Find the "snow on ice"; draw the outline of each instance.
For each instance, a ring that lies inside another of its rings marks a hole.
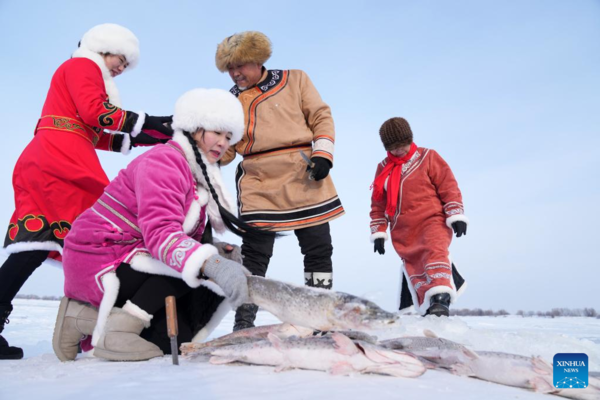
[[[252,366],[220,366],[196,362],[180,357],[180,366],[173,366],[169,356],[144,362],[109,362],[94,358],[91,354],[81,354],[75,362],[61,363],[53,354],[51,342],[58,302],[38,300],[15,300],[15,309],[3,334],[11,344],[23,347],[26,359],[0,362],[0,400],[19,399],[108,399],[112,400],[138,398],[146,400],[159,399],[277,399],[333,399],[394,398],[428,400],[459,400],[487,398],[485,400],[560,398],[469,378],[460,377],[439,371],[428,371],[421,377],[414,379],[372,375],[333,376],[323,372],[296,370],[276,373],[272,367]],[[422,335],[423,329],[429,329],[439,336],[464,344],[474,350],[500,351],[528,356],[539,355],[551,364],[555,353],[587,353],[591,371],[600,371],[600,319],[578,317],[542,318],[523,318],[518,316],[496,317],[479,317],[423,318],[415,316],[401,316],[402,326],[392,331],[369,332],[376,334],[380,340],[407,335]],[[214,338],[231,332],[234,315],[231,311],[208,339]],[[258,312],[257,324],[272,324],[280,322],[267,312]]]

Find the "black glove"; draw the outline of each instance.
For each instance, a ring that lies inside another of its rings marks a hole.
[[[146,146],[153,146],[160,143],[167,143],[170,139],[169,137],[162,135],[165,138],[160,138],[153,136],[148,133],[141,131],[136,137],[130,136],[131,144],[133,147]]]
[[[456,235],[456,237],[461,237],[462,235],[466,235],[467,229],[467,224],[463,221],[456,221],[451,224],[451,225]]]
[[[160,134],[165,136],[172,137],[174,132],[169,125],[173,122],[173,116],[150,116],[146,114],[143,126],[142,127],[142,132],[145,132],[151,136],[154,136],[161,139],[165,139]],[[168,123],[168,126],[164,125]]]
[[[385,246],[384,248],[385,239],[383,238],[376,238],[374,242],[374,252],[378,252],[381,255],[385,254]]]
[[[314,157],[310,159],[314,163],[314,167],[312,169],[312,176],[314,177],[315,181],[319,181],[327,177],[332,166],[330,162],[326,159],[321,157]],[[306,170],[311,170],[310,165]]]

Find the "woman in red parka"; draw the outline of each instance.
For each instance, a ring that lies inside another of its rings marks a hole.
[[[374,243],[374,251],[384,255],[384,242],[388,239],[387,230],[389,224],[393,247],[404,262],[400,307],[401,311],[413,304],[419,313],[426,315],[449,316],[450,303],[454,301],[458,292],[465,288],[464,281],[450,261],[448,249],[452,239],[452,229],[458,238],[466,233],[468,220],[464,214],[461,192],[449,166],[434,150],[417,147],[414,143],[411,129],[405,118],[390,118],[380,128],[380,136],[388,156],[378,165],[373,188],[371,211],[371,239]]]
[[[117,88],[113,79],[127,69],[135,66],[139,58],[139,41],[130,30],[115,24],[103,24],[94,27],[85,33],[72,57],[59,67],[52,78],[46,100],[32,139],[19,158],[13,173],[13,185],[15,197],[15,209],[6,234],[4,247],[10,255],[0,269],[0,334],[12,309],[12,300],[30,275],[49,257],[60,261],[64,239],[76,217],[96,201],[109,181],[99,162],[96,150],[114,151],[127,154],[132,146],[151,145],[166,141],[173,132],[162,124],[169,121],[170,117],[155,117],[122,109]],[[0,359],[18,359],[23,357],[22,349],[10,346],[0,335]]]

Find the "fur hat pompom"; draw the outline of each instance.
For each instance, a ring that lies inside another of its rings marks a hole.
[[[124,56],[129,64],[128,69],[133,68],[137,65],[140,56],[139,41],[135,35],[128,29],[120,25],[109,23],[96,25],[84,34],[80,42],[80,49],[86,49],[96,53],[107,53]]]
[[[219,89],[207,89],[199,88],[188,91],[180,97],[176,103],[173,118],[173,129],[186,131],[192,133],[201,128],[211,131],[232,132],[231,144],[238,142],[242,137],[244,129],[244,115],[242,105],[234,95],[227,91]]]
[[[272,53],[272,46],[270,41],[267,36],[260,32],[256,31],[244,31],[246,32],[237,33],[225,39],[218,45],[215,59],[217,68],[222,72],[226,72],[230,64],[239,65],[249,63],[255,63],[263,65],[270,57]]]

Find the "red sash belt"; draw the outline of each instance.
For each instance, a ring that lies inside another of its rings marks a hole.
[[[99,140],[100,134],[98,133],[91,127],[78,120],[72,118],[52,115],[47,115],[40,118],[36,127],[36,134],[39,129],[50,130],[56,130],[74,133],[83,137],[95,146]]]

